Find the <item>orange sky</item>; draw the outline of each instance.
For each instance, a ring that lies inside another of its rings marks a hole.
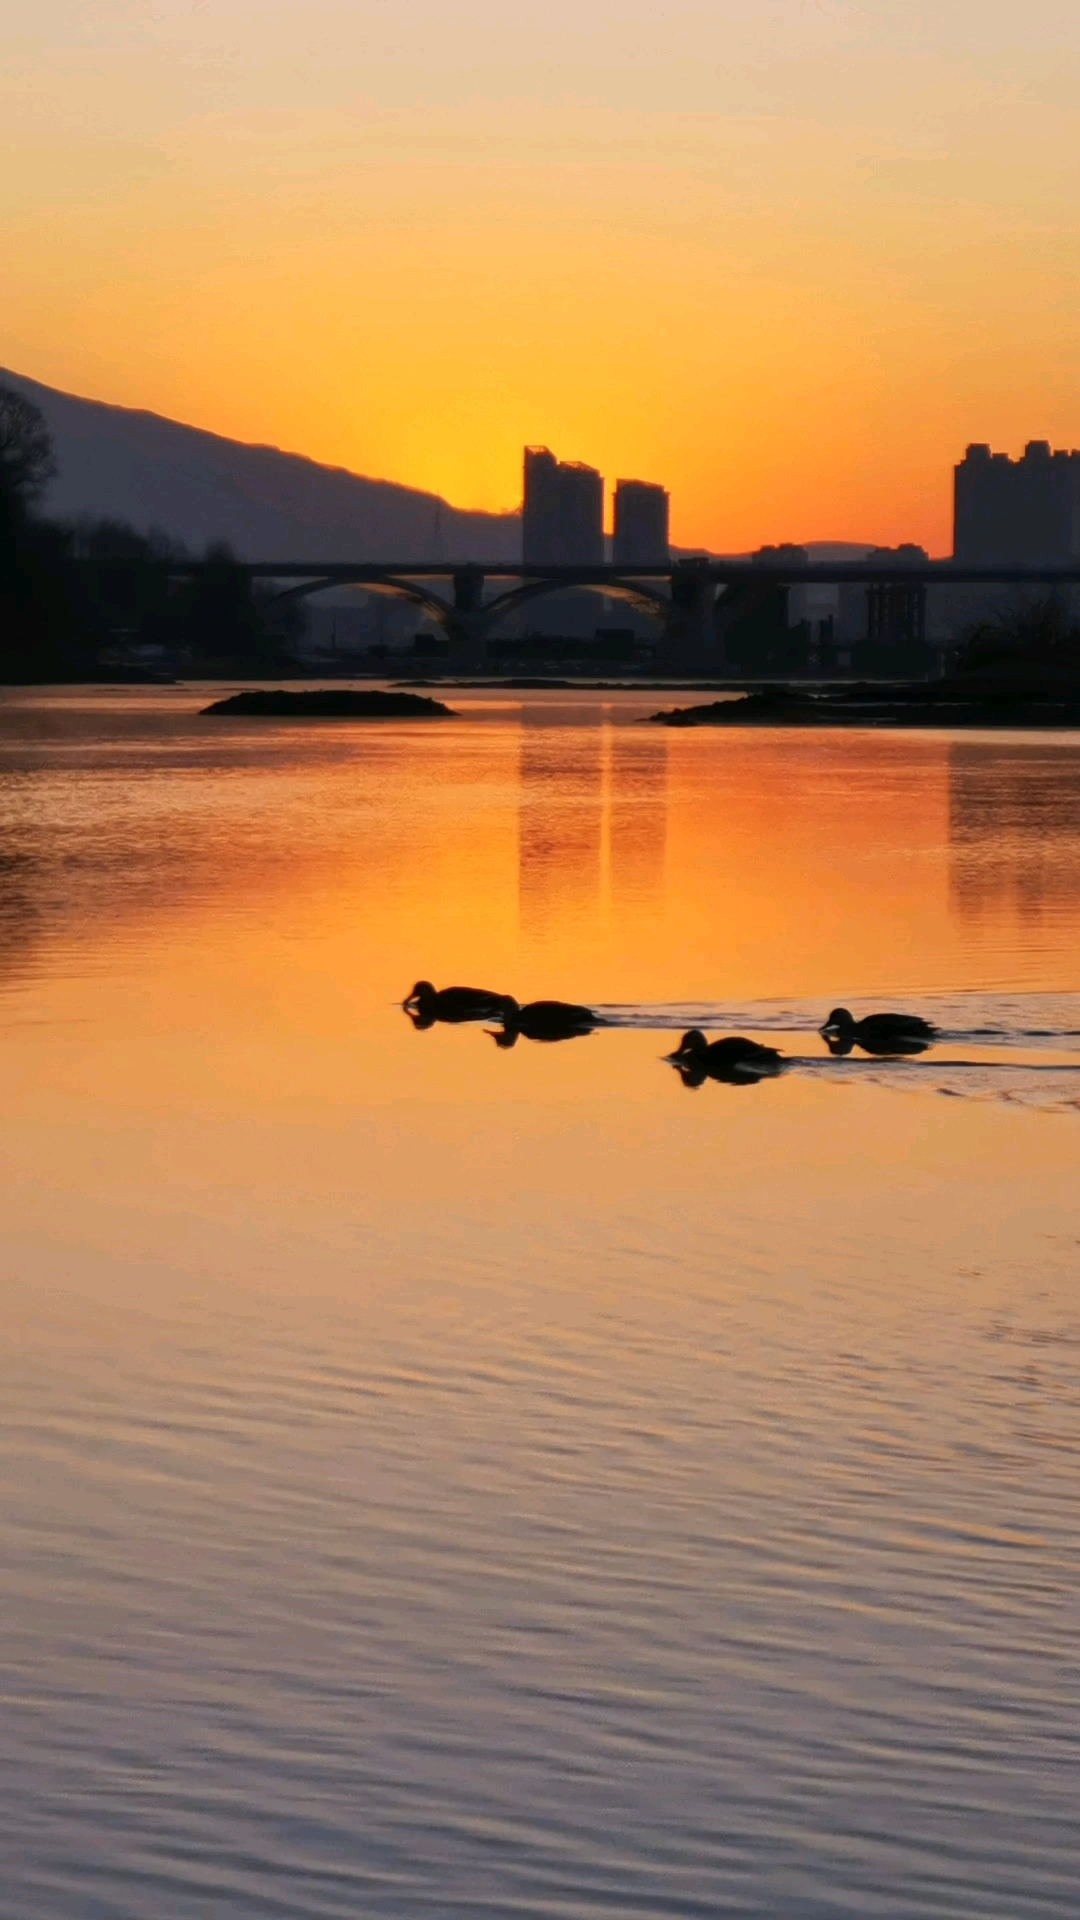
[[[176,0],[42,0],[9,36],[0,99],[9,160],[0,177],[5,247],[0,362],[49,383],[439,491],[461,506],[514,507],[525,441],[671,488],[674,539],[729,550],[783,538],[918,539],[939,553],[950,547],[951,464],[973,438],[1016,452],[1032,436],[1080,444],[1080,259],[1074,198],[1080,160],[1080,11],[1071,0],[769,0],[676,0],[660,14],[641,0],[529,0],[508,10],[483,0]]]

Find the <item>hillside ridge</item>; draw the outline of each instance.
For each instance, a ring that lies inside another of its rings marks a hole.
[[[45,511],[59,518],[116,517],[145,532],[157,527],[196,553],[222,539],[243,559],[375,560],[398,556],[416,560],[513,559],[520,555],[520,516],[456,509],[439,496],[390,481],[374,479],[263,443],[242,442],[156,413],[65,393],[10,369],[0,369],[0,378],[40,407],[54,441],[58,471],[44,501]]]

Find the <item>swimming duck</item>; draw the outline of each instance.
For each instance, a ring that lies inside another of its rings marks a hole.
[[[503,1030],[492,1035],[500,1047],[511,1048],[520,1034],[533,1041],[555,1042],[585,1035],[604,1022],[587,1006],[553,1000],[540,1000],[520,1006],[512,996],[504,996],[500,1008]]]
[[[744,1084],[777,1073],[782,1063],[782,1054],[777,1050],[741,1036],[730,1036],[710,1042],[702,1031],[694,1029],[684,1034],[679,1046],[668,1058],[680,1071],[685,1085],[699,1086],[706,1077],[732,1084]]]
[[[848,1008],[834,1008],[820,1030],[832,1053],[842,1055],[849,1053],[854,1045],[874,1055],[909,1054],[923,1051],[937,1035],[937,1029],[920,1016],[891,1012],[872,1014],[856,1021]]]
[[[448,1023],[460,1023],[502,1017],[507,997],[489,990],[455,986],[437,991],[429,980],[419,980],[402,1004],[404,1009],[418,1028],[428,1028],[437,1021]]]

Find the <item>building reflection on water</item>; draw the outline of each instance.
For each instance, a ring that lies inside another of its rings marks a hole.
[[[1023,918],[1065,913],[1080,918],[1080,754],[1074,746],[1031,739],[1025,742],[970,741],[951,744],[948,757],[951,908],[961,917],[972,921],[1010,911]]]
[[[657,906],[663,894],[667,832],[667,736],[662,729],[639,727],[607,730],[609,808],[608,812],[610,896],[614,909]]]
[[[521,933],[539,940],[572,923],[580,932],[611,914],[620,919],[657,908],[663,894],[666,850],[667,737],[661,730],[608,724],[606,710],[600,705],[584,710],[578,705],[568,726],[553,709],[522,713],[519,804],[519,904]]]

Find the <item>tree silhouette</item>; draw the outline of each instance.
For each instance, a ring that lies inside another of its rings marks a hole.
[[[0,492],[11,509],[24,511],[33,505],[56,470],[50,436],[41,410],[13,388],[0,383]]]

